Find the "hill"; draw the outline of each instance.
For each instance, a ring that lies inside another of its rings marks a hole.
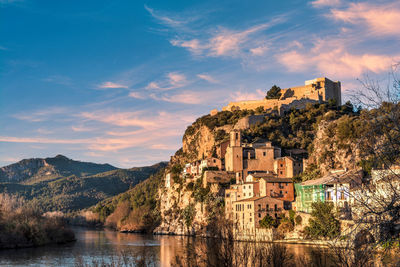
[[[0,182],[22,182],[30,184],[41,181],[61,177],[67,177],[73,175],[80,177],[88,176],[117,169],[117,168],[109,164],[99,164],[87,162],[76,161],[68,158],[62,155],[57,155],[56,157],[43,159],[39,158],[25,159],[13,164],[0,168]]]
[[[11,165],[2,168],[2,173],[0,187],[0,193],[5,192],[24,197],[28,203],[37,207],[44,211],[58,211],[69,212],[87,208],[105,199],[123,192],[134,186],[165,167],[166,163],[162,162],[151,166],[126,169],[118,169],[108,164],[98,164],[75,161],[60,155],[54,158],[38,159],[27,159]]]

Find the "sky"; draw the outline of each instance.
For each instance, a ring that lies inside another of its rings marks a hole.
[[[0,0],[0,167],[25,158],[54,156],[60,154],[78,160],[105,163],[124,168],[147,165],[168,160],[182,145],[182,136],[187,126],[200,116],[208,114],[214,108],[220,109],[231,101],[261,99],[274,83],[282,88],[303,85],[304,81],[319,77],[342,81],[342,97],[346,101],[351,91],[360,87],[359,80],[368,76],[383,82],[393,64],[400,61],[400,1],[289,0],[281,1],[237,1],[233,0],[203,1],[138,1],[106,0],[68,1]]]

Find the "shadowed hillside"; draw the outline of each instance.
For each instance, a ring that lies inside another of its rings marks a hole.
[[[2,175],[6,174],[9,176],[2,176],[2,183],[0,183],[0,192],[6,192],[15,195],[24,197],[28,203],[33,205],[44,211],[53,211],[57,210],[65,212],[75,211],[92,206],[102,200],[124,192],[144,180],[164,167],[167,163],[159,163],[152,166],[131,168],[132,169],[117,169],[111,165],[90,163],[75,161],[60,155],[54,158],[23,160],[17,163],[2,168]],[[11,175],[14,172],[15,176]]]
[[[80,177],[92,175],[117,169],[116,167],[108,164],[99,164],[87,162],[76,161],[68,158],[62,155],[57,155],[56,157],[43,159],[39,158],[25,159],[13,164],[0,168],[0,182],[23,182],[29,184],[45,180],[61,177],[65,177],[73,175]]]

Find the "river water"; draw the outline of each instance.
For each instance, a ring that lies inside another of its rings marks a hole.
[[[62,245],[53,245],[36,248],[5,250],[0,251],[0,266],[79,266],[79,263],[85,263],[90,266],[94,261],[98,263],[103,262],[109,263],[117,259],[121,259],[121,254],[130,256],[125,257],[140,257],[144,251],[150,257],[155,266],[170,266],[174,261],[176,255],[180,255],[184,249],[184,244],[188,241],[188,237],[172,236],[159,236],[125,233],[121,233],[109,230],[97,230],[82,228],[73,228],[78,241]],[[308,255],[319,248],[302,245],[287,245],[290,252],[296,255]]]

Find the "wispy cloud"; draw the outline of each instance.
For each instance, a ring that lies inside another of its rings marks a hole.
[[[97,88],[101,89],[105,89],[122,88],[128,88],[128,86],[122,84],[109,81],[105,82],[103,82],[103,83],[97,86]]]
[[[146,99],[146,97],[143,93],[135,91],[133,91],[129,93],[129,97],[130,97],[138,99]]]
[[[94,130],[93,128],[82,125],[78,125],[80,126],[71,126],[72,131],[77,132],[89,132]]]
[[[34,137],[16,137],[4,136],[0,136],[0,142],[24,143],[34,143],[55,144],[87,144],[93,142],[89,139],[54,139],[50,138]]]
[[[343,9],[334,9],[331,11],[331,15],[334,19],[342,21],[362,27],[368,28],[368,33],[376,35],[389,35],[398,36],[400,33],[400,2],[397,1],[393,3],[376,5],[377,4],[363,3],[351,3],[347,8]]]
[[[125,127],[123,126],[136,126],[145,128],[148,127],[155,127],[155,122],[142,117],[142,112],[112,112],[104,110],[105,111],[86,112],[82,112],[80,115],[82,119],[101,122],[113,125]]]
[[[47,77],[43,79],[42,80],[46,82],[58,84],[63,85],[71,85],[72,83],[70,78],[66,76],[62,75],[54,75]]]
[[[199,92],[188,91],[185,91],[170,95],[164,95],[159,97],[154,94],[151,94],[151,97],[156,100],[160,100],[173,103],[194,104],[199,104],[204,103],[207,101],[207,97],[203,94]]]
[[[268,46],[264,45],[263,45],[253,48],[250,49],[250,53],[256,56],[261,56],[265,54],[268,50],[269,49]]]
[[[236,31],[220,27],[212,36],[205,40],[201,40],[197,38],[188,40],[182,39],[174,39],[170,41],[172,45],[188,49],[191,52],[195,55],[202,55],[214,57],[226,56],[237,57],[242,53],[246,53],[253,48],[253,53],[261,53],[261,48],[256,45],[260,37],[259,33],[269,28],[285,21],[284,15],[273,19],[267,23],[263,23],[253,26],[241,31]]]
[[[164,15],[163,15],[157,12],[152,8],[151,8],[146,5],[144,5],[144,7],[150,14],[153,17],[163,24],[164,24],[171,27],[177,27],[182,25],[187,22],[185,22],[185,21],[169,17],[170,16]]]
[[[175,89],[183,87],[189,84],[189,82],[184,74],[177,72],[169,72],[164,80],[157,81],[153,81],[149,83],[148,84],[145,88],[145,89],[152,90],[158,90],[162,91]]]
[[[216,79],[211,76],[207,74],[197,74],[197,77],[210,83],[218,83],[218,81]]]
[[[341,78],[353,78],[360,77],[361,74],[367,71],[371,71],[377,73],[388,70],[394,60],[399,59],[400,54],[391,56],[382,54],[368,53],[351,53],[345,45],[345,42],[340,40],[334,41],[330,40],[319,40],[311,50],[291,50],[277,55],[276,59],[287,68],[290,72],[301,72],[315,70],[324,75]]]
[[[315,0],[317,1],[312,1],[311,3],[314,7],[319,8],[324,7],[328,7],[337,6],[341,4],[341,0]]]
[[[230,101],[236,101],[253,100],[258,100],[263,98],[264,96],[265,98],[265,94],[261,89],[257,89],[256,92],[251,92],[237,91],[231,94],[230,95]]]
[[[65,114],[69,112],[69,109],[68,109],[64,107],[51,107],[49,108],[48,108],[36,111],[27,112],[23,112],[12,115],[12,117],[16,118],[17,119],[32,122],[39,122],[48,120],[53,117],[61,114]]]

